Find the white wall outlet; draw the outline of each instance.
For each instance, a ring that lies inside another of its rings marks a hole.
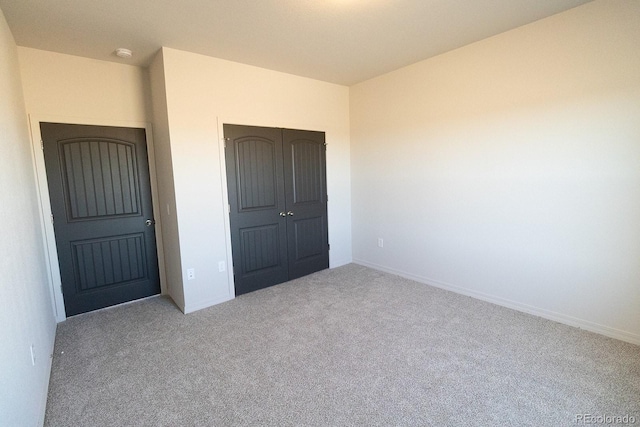
[[[191,280],[195,279],[195,269],[193,268],[189,268],[191,269],[187,269],[187,280]]]
[[[218,266],[219,272],[224,272],[226,269],[226,262],[224,261],[219,261]]]
[[[383,248],[384,243],[383,238],[378,238],[378,246],[379,248]]]
[[[35,366],[36,360],[36,358],[34,345],[33,343],[30,347],[31,358],[32,366]]]

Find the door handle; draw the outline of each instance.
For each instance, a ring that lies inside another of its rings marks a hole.
[[[286,213],[285,212],[281,212],[278,214],[282,217],[286,217]]]
[[[153,225],[154,221],[150,219],[148,219],[145,221],[145,225],[149,227],[149,226]]]
[[[291,211],[288,211],[287,214],[288,216],[292,216],[295,214]]]

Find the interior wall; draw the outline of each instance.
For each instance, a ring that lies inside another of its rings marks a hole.
[[[154,159],[155,147],[151,123],[151,95],[149,74],[146,69],[125,64],[114,63],[22,47],[18,47],[26,106],[31,119],[31,130],[33,139],[38,140],[40,136],[39,121],[54,121],[68,123],[114,126],[144,127],[147,132],[152,191],[156,221],[156,231],[161,230],[162,225],[158,213],[158,196],[157,176]],[[59,321],[65,318],[62,294],[60,288],[58,267],[55,260],[51,265],[57,317]],[[38,172],[38,181],[43,200],[48,200],[49,195],[46,181],[44,159],[40,152],[36,152],[35,161]],[[171,291],[167,287],[164,264],[162,235],[158,232],[158,243],[160,276],[163,294]],[[51,225],[45,221],[44,227],[51,239],[47,242],[50,252],[55,253],[54,233]],[[44,218],[50,215],[50,206],[45,202],[42,207]]]
[[[334,267],[351,262],[350,169],[349,126],[349,89],[346,87],[172,49],[163,48],[165,84],[178,225],[186,312],[193,311],[233,297],[229,271],[231,267],[230,245],[227,239],[228,215],[221,125],[226,123],[326,131],[329,238],[331,247],[329,264]],[[185,271],[190,268],[195,269],[195,279],[187,281]],[[221,261],[226,263],[227,271],[219,273],[218,266]]]
[[[151,117],[150,100],[147,71],[139,67],[22,47],[18,47],[26,107],[29,115],[46,116],[58,116],[66,118],[109,120],[115,122],[149,122]]]
[[[157,171],[158,191],[162,232],[167,282],[167,291],[177,305],[184,311],[185,303],[182,275],[180,248],[180,240],[177,220],[173,169],[169,131],[163,55],[162,51],[159,51],[149,68],[149,76],[151,92],[152,115],[154,126],[154,132],[155,158]]]
[[[0,312],[0,385],[0,419],[3,425],[25,425],[34,426],[43,424],[56,325],[53,312],[44,254],[33,166],[32,153],[19,69],[17,47],[1,10],[0,12],[0,109],[0,205],[0,219],[2,226],[2,237],[0,241],[0,286],[2,293]],[[32,364],[31,345],[35,353],[35,364]]]
[[[351,88],[351,113],[353,249],[355,261],[436,285],[640,344],[640,155],[640,2],[629,0],[599,0],[362,83]],[[383,238],[383,248],[378,247],[378,238]]]

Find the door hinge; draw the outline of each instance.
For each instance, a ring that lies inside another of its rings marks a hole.
[[[230,204],[228,204],[228,212],[230,215],[231,211]]]
[[[330,250],[330,244],[328,244],[328,250]]]
[[[53,225],[54,223],[54,217],[53,212],[50,216],[51,222]]]
[[[44,143],[42,139],[40,141],[41,145],[41,149],[44,150]]]

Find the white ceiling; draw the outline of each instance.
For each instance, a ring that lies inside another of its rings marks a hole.
[[[56,0],[0,0],[0,5],[18,45],[92,58],[146,66],[161,45],[340,84],[350,85],[580,5],[591,0]],[[133,49],[134,58],[124,61],[113,54],[116,47]]]

